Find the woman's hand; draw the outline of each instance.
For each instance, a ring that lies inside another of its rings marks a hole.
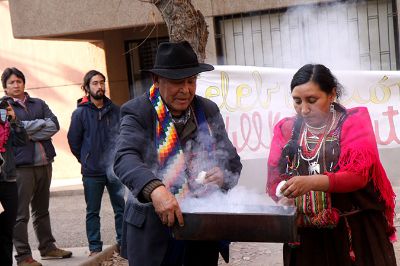
[[[154,206],[155,210],[163,224],[169,226],[169,227],[173,226],[176,217],[180,226],[184,226],[183,218],[178,202],[172,193],[163,186],[160,186],[154,189],[150,195],[152,201]]]
[[[309,176],[295,176],[289,179],[282,188],[281,190],[284,196],[288,198],[295,198],[303,195],[311,191],[311,190],[316,191],[327,191],[329,188],[329,180],[328,176],[324,175],[311,175]]]

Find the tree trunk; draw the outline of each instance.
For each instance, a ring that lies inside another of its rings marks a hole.
[[[191,0],[147,0],[149,1],[140,0],[143,2],[149,2],[155,4],[159,10],[168,28],[169,38],[171,42],[179,42],[185,40],[189,42],[197,55],[199,62],[204,62],[205,58],[205,49],[208,37],[207,25],[201,12],[193,7]]]

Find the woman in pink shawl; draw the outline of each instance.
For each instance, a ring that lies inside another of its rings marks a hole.
[[[375,138],[368,110],[363,107],[347,109],[334,101],[341,96],[342,88],[329,69],[322,65],[308,64],[299,69],[294,76],[291,83],[291,92],[297,116],[283,119],[275,126],[268,163],[267,193],[277,201],[283,204],[295,204],[298,212],[298,242],[284,244],[284,265],[296,266],[329,265],[335,266],[358,265],[396,265],[396,261],[392,241],[394,241],[396,232],[393,224],[395,195],[380,161]]]

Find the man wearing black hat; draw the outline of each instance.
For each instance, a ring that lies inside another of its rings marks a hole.
[[[158,48],[154,68],[148,71],[153,74],[153,85],[148,92],[122,106],[121,113],[120,135],[117,140],[114,170],[117,175],[130,190],[126,205],[122,249],[122,255],[128,258],[131,265],[217,265],[221,244],[214,241],[178,241],[172,237],[170,227],[176,223],[184,227],[184,222],[179,204],[180,200],[191,196],[200,197],[214,190],[226,191],[236,185],[242,166],[238,155],[227,135],[222,117],[216,104],[205,98],[195,95],[197,74],[215,69],[210,65],[198,63],[197,57],[188,42],[179,43],[162,43]]]

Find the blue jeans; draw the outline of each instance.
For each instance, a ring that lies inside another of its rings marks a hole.
[[[111,203],[114,213],[115,220],[116,240],[119,246],[121,243],[123,216],[125,205],[124,197],[125,191],[125,187],[116,176],[111,175],[109,176],[83,177],[83,181],[86,206],[86,231],[89,244],[89,250],[93,252],[98,252],[102,250],[103,241],[101,241],[100,224],[100,217],[99,215],[101,206],[102,196],[104,191],[104,187],[107,187]]]

